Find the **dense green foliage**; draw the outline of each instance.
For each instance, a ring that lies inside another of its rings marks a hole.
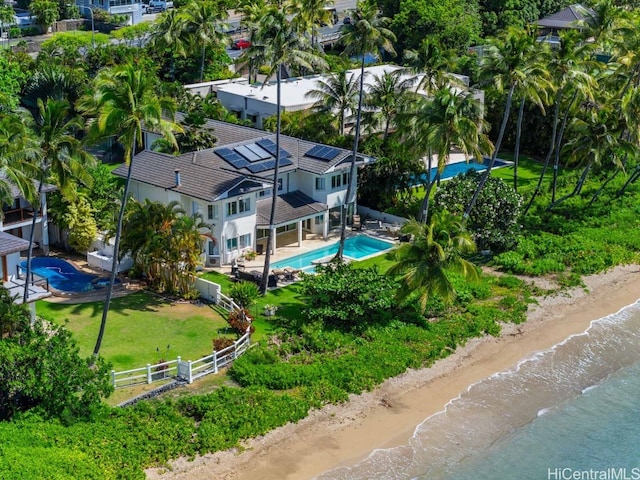
[[[517,241],[521,232],[520,222],[522,199],[512,188],[503,181],[497,178],[491,177],[487,182],[470,214],[467,225],[472,234],[479,249],[490,249],[495,252],[499,252],[513,248]],[[470,170],[464,175],[460,175],[442,184],[441,188],[436,192],[434,199],[435,207],[441,209],[446,208],[453,212],[461,212],[468,203],[476,188],[481,175],[476,170]]]
[[[306,300],[307,307],[303,313],[311,320],[317,320],[338,328],[346,330],[359,329],[378,322],[390,312],[393,306],[393,293],[394,283],[391,278],[380,275],[376,267],[364,269],[355,269],[345,264],[318,266],[316,271],[322,275],[307,276],[303,285],[303,295]]]
[[[553,273],[572,274],[574,283],[582,275],[600,272],[619,264],[637,262],[640,258],[640,208],[637,201],[638,186],[634,184],[633,195],[615,199],[615,188],[620,186],[623,179],[613,183],[600,200],[589,208],[585,208],[585,202],[597,187],[596,181],[589,183],[585,188],[585,198],[574,198],[561,208],[548,212],[540,208],[525,218],[524,233],[513,250],[505,252],[494,258],[496,264],[508,271],[521,274],[542,275]]]
[[[89,417],[94,409],[100,404],[101,397],[109,395],[112,390],[108,375],[109,367],[100,359],[92,370],[89,366],[89,361],[79,356],[79,350],[69,331],[64,328],[37,322],[31,327],[28,311],[25,307],[13,305],[6,290],[3,286],[0,290],[1,299],[0,332],[7,334],[0,336],[0,420],[10,419],[21,412],[34,410],[46,417],[69,419]]]

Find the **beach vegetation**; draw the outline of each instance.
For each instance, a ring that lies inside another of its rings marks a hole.
[[[493,252],[501,252],[514,248],[521,234],[522,197],[510,186],[500,179],[490,176],[469,214],[466,226],[471,233],[479,250],[487,249]],[[474,170],[469,170],[466,174],[457,176],[443,184],[434,196],[434,208],[441,210],[446,208],[455,213],[461,213],[470,201],[483,175]]]
[[[410,299],[418,302],[421,314],[425,311],[429,298],[436,295],[446,304],[452,303],[455,298],[456,292],[449,275],[451,271],[460,273],[467,281],[472,282],[478,278],[476,267],[464,257],[476,252],[476,246],[461,219],[444,209],[431,216],[428,225],[411,219],[402,226],[401,233],[411,236],[409,242],[396,247],[394,252],[396,263],[388,271],[389,276],[398,277],[400,287],[397,291],[397,299],[402,302]]]
[[[302,293],[307,306],[303,313],[310,321],[319,320],[328,325],[346,330],[361,329],[365,326],[382,321],[392,309],[394,305],[394,299],[395,283],[392,279],[379,274],[377,267],[373,267],[362,269],[355,269],[346,263],[337,265],[319,266],[317,270],[318,275],[307,276],[302,286]]]

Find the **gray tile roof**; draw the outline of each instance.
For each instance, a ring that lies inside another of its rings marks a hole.
[[[175,191],[189,196],[207,201],[213,201],[221,195],[237,186],[244,180],[252,180],[256,182],[272,183],[273,169],[254,174],[245,169],[238,170],[216,154],[215,150],[222,147],[232,148],[239,145],[255,142],[260,139],[271,139],[275,144],[275,134],[261,130],[214,120],[208,120],[204,127],[212,129],[218,141],[214,148],[176,156],[145,150],[136,155],[133,162],[132,179],[158,187]],[[316,174],[321,174],[336,169],[347,169],[350,163],[344,161],[352,155],[349,150],[338,148],[339,152],[335,158],[329,161],[304,156],[316,143],[281,135],[281,147],[291,155],[292,165],[281,166],[279,171],[283,173],[290,171],[300,170]],[[127,176],[127,167],[123,165],[114,170],[114,174],[123,177]],[[180,170],[181,185],[176,186],[175,169]]]
[[[595,15],[594,11],[579,4],[573,4],[562,10],[544,18],[539,20],[537,23],[539,27],[560,28],[576,28],[579,26],[579,22]]]
[[[0,255],[5,256],[9,254],[22,251],[28,249],[29,245],[29,241],[15,236],[5,232],[0,232]]]
[[[14,183],[7,179],[6,175],[4,173],[0,173],[0,181],[6,181],[10,188],[13,199],[21,198],[22,194],[18,188]],[[42,190],[44,193],[48,193],[57,190],[57,187],[53,185],[44,183]],[[39,182],[37,180],[33,180],[34,186],[37,192]]]
[[[294,191],[277,197],[274,221],[274,225],[279,225],[289,223],[298,219],[325,212],[328,208],[327,205],[316,201],[300,191]],[[268,226],[271,206],[271,198],[267,198],[256,202],[257,218],[256,224],[260,226]]]

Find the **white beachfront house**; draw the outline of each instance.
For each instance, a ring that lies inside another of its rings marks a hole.
[[[282,135],[279,175],[277,184],[278,196],[274,222],[270,226],[269,219],[275,160],[275,134],[252,128],[216,121],[210,121],[204,126],[212,129],[219,143],[214,148],[176,156],[156,152],[146,149],[135,156],[132,163],[131,194],[138,201],[150,200],[166,203],[177,200],[188,213],[200,213],[206,222],[213,225],[213,235],[217,241],[206,240],[205,249],[205,266],[229,264],[248,250],[260,253],[265,250],[269,228],[274,229],[276,236],[275,248],[295,244],[301,246],[307,236],[327,238],[330,229],[339,227],[343,205],[350,204],[349,215],[355,210],[356,188],[350,202],[345,198],[348,185],[351,151]],[[374,162],[372,158],[358,154],[357,165],[362,166]],[[145,147],[150,148],[157,135],[146,132]],[[127,167],[123,165],[114,170],[115,175],[126,177]]]
[[[250,85],[246,79],[230,79],[232,80],[210,82],[188,85],[184,87],[192,93],[204,96],[215,91],[218,100],[228,110],[234,113],[241,119],[250,121],[258,128],[262,128],[264,119],[273,115],[277,112],[276,93],[276,83],[272,81]],[[281,111],[292,112],[311,109],[317,100],[312,99],[307,96],[308,92],[319,89],[318,81],[327,81],[331,74],[318,74],[309,76],[289,78],[282,81]],[[415,75],[399,66],[388,64],[365,67],[364,91],[368,91],[375,77],[381,77],[385,73],[401,71],[400,80],[404,81],[415,78],[417,86],[424,77],[423,73]],[[451,74],[451,78],[456,80],[452,84],[452,88],[459,88],[454,84],[469,86],[469,77]],[[347,79],[352,75],[355,80],[360,74],[360,68],[347,70]],[[473,90],[473,96],[483,103],[485,94],[479,90]],[[352,119],[346,118],[344,126],[348,129],[351,125]],[[417,93],[425,93],[419,89]]]
[[[47,193],[57,190],[53,185],[44,184],[38,208],[34,208],[20,193],[16,186],[8,182],[11,189],[13,203],[3,205],[3,211],[0,220],[0,268],[1,276],[0,280],[9,291],[11,296],[16,297],[16,303],[23,304],[24,275],[19,276],[19,267],[22,259],[21,252],[26,252],[29,246],[29,239],[33,217],[36,217],[34,241],[46,255],[49,249],[49,239],[47,213]],[[28,302],[30,306],[32,315],[35,315],[35,301],[50,295],[45,282],[30,281]]]

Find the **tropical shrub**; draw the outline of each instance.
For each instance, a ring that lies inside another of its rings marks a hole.
[[[328,325],[346,330],[359,329],[366,325],[378,322],[384,318],[384,313],[390,311],[394,304],[393,299],[395,288],[395,281],[391,278],[379,274],[376,267],[361,269],[355,269],[345,264],[326,266],[318,266],[318,275],[305,277],[302,289],[302,294],[308,306],[303,313],[312,321],[319,320]]]
[[[514,248],[521,233],[520,219],[522,204],[522,197],[502,180],[494,177],[489,177],[472,210],[468,220],[467,227],[472,234],[479,249],[489,249],[495,252],[500,252]],[[441,185],[434,197],[434,209],[446,209],[453,213],[461,214],[473,195],[482,174],[470,169],[466,174],[457,176]]]
[[[10,314],[14,322],[9,335],[0,338],[0,420],[10,419],[17,413],[35,409],[47,417],[60,417],[66,419],[74,417],[88,417],[101,402],[101,398],[109,395],[113,391],[109,378],[109,366],[99,358],[94,368],[90,367],[91,359],[84,359],[79,356],[79,350],[69,331],[64,328],[38,322],[30,327],[30,317],[25,307],[15,306]]]
[[[243,281],[233,284],[229,292],[231,298],[239,305],[247,309],[254,304],[257,299],[260,295],[260,293],[257,285],[253,282]]]
[[[229,325],[240,335],[244,335],[249,330],[251,334],[255,331],[255,327],[252,324],[249,310],[245,308],[235,309],[229,313],[228,320]]]

